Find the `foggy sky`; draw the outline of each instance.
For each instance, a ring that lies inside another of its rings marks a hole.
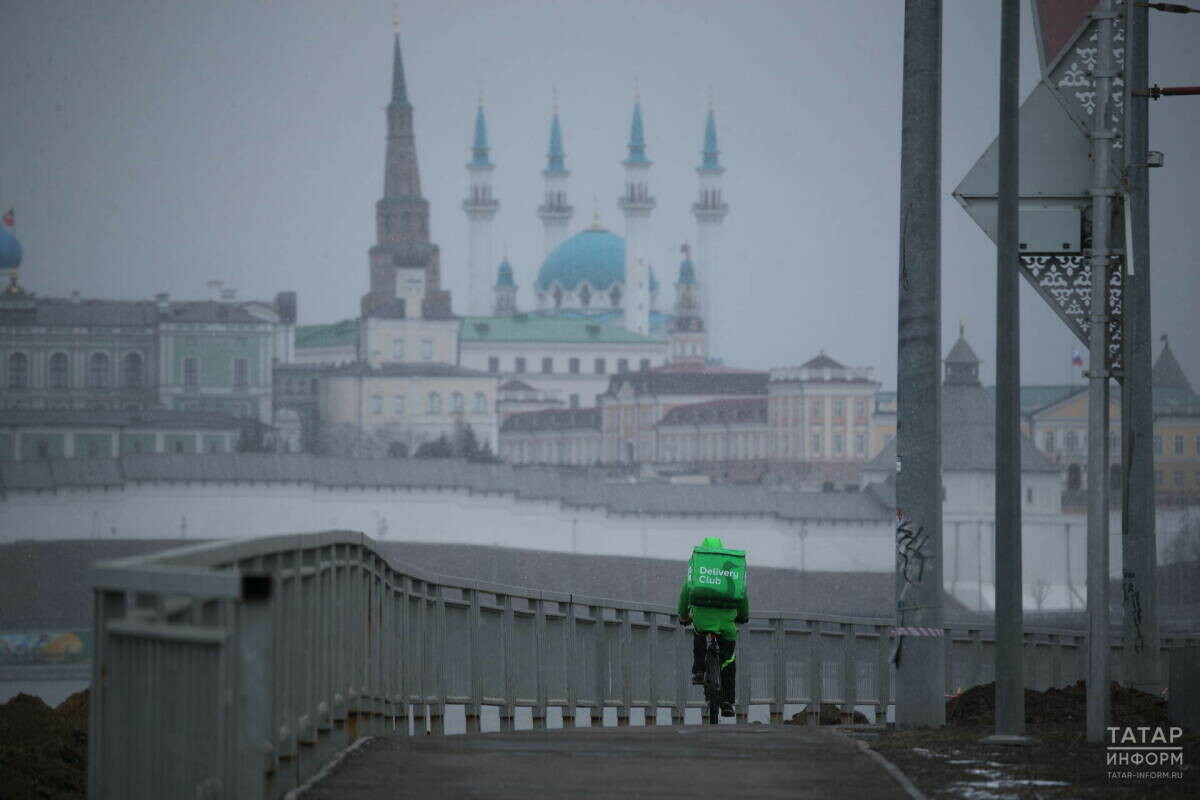
[[[400,2],[401,37],[424,193],[431,203],[432,239],[441,246],[443,274],[461,314],[466,300],[467,223],[462,208],[473,119],[482,83],[500,210],[494,225],[495,261],[506,252],[516,271],[521,308],[535,306],[531,286],[542,258],[541,198],[553,89],[557,89],[574,213],[572,232],[590,225],[595,208],[603,225],[623,233],[617,207],[635,83],[639,83],[657,208],[651,219],[651,262],[663,286],[658,307],[669,311],[682,241],[696,241],[691,205],[711,86],[729,207],[715,301],[737,310],[738,339],[728,344],[726,363],[757,368],[800,364],[822,349],[845,364],[874,367],[886,387],[895,383],[902,2],[875,2],[464,2]],[[101,4],[4,0],[0,4],[0,206],[17,208],[17,234],[26,250],[21,280],[38,294],[104,297],[207,297],[206,281],[221,278],[244,298],[271,298],[278,290],[297,290],[302,324],[353,317],[367,285],[367,250],[374,242],[374,203],[381,197],[393,12],[392,2],[110,0]],[[999,3],[945,3],[943,151],[943,353],[963,320],[990,382],[994,364],[995,249],[949,194],[996,134]],[[1153,336],[1167,332],[1190,378],[1200,384],[1200,265],[1193,231],[1200,160],[1190,149],[1200,128],[1200,100],[1177,98],[1152,103],[1151,148],[1165,151],[1167,168],[1152,171]],[[1066,383],[1074,339],[1031,289],[1022,282],[1023,382]],[[1164,85],[1195,84],[1200,76],[1194,53],[1200,20],[1152,14],[1151,81]],[[1038,71],[1028,3],[1022,3],[1022,98],[1033,88]]]

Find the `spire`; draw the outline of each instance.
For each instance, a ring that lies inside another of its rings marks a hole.
[[[944,384],[949,385],[979,385],[978,370],[980,360],[965,338],[965,327],[960,320],[960,336],[944,359]]]
[[[409,105],[406,88],[398,31],[394,36],[393,80],[392,87],[392,98],[391,103]]]
[[[556,102],[552,120],[546,173],[566,173],[564,162],[565,156],[563,149],[561,131]]]
[[[513,273],[513,269],[506,256],[498,267],[498,277],[494,288],[516,288]]]
[[[488,167],[492,165],[489,159],[489,149],[487,139],[486,125],[483,105],[481,100],[477,112],[475,123],[474,140],[472,148],[473,157],[471,165]]]
[[[685,242],[681,247],[681,251],[683,254],[683,260],[681,261],[677,283],[677,285],[694,285],[697,283],[695,273],[695,268],[690,256],[690,246]]]
[[[437,247],[429,241],[429,204],[422,196],[413,124],[414,108],[408,101],[399,40],[397,33],[393,41],[393,73],[392,94],[385,113],[387,124],[386,148],[383,163],[383,194],[375,207],[376,243],[369,251],[370,290],[362,299],[362,314],[370,316],[395,312],[396,307],[398,266],[420,269],[424,272],[425,290],[424,302],[431,310],[444,309],[449,314],[450,293],[442,289]],[[414,311],[414,304],[409,304],[408,311]]]
[[[701,166],[702,169],[720,169],[714,113],[710,105],[707,116],[704,139],[704,145],[702,154],[703,158]]]
[[[1161,338],[1163,347],[1158,358],[1154,363],[1152,369],[1152,385],[1155,390],[1167,389],[1177,391],[1189,397],[1194,395],[1192,387],[1169,345],[1167,335],[1163,334]]]
[[[635,100],[630,139],[628,144],[629,154],[626,164],[649,164],[645,152],[646,145],[644,136],[643,123],[639,100]]]
[[[15,209],[11,209],[4,215],[0,229],[0,269],[15,270],[20,266],[23,254],[21,246],[15,235]]]

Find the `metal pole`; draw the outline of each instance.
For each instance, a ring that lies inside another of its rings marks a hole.
[[[1096,20],[1098,33],[1098,55],[1094,74],[1095,103],[1091,134],[1094,158],[1092,198],[1091,294],[1089,345],[1088,466],[1088,639],[1089,661],[1087,683],[1087,735],[1090,742],[1103,742],[1109,715],[1109,625],[1108,592],[1109,568],[1108,533],[1107,450],[1109,379],[1107,351],[1108,291],[1112,198],[1116,191],[1110,173],[1112,140],[1118,133],[1111,128],[1110,101],[1114,71],[1112,52],[1114,11],[1113,0],[1101,0],[1092,17]]]
[[[941,446],[940,341],[940,191],[942,3],[938,0],[907,0],[905,12],[901,160],[900,256],[898,321],[897,540],[898,553],[896,586],[898,627],[942,628]],[[936,726],[944,724],[944,639],[937,636],[898,636],[894,659],[896,666],[896,722],[901,727]]]
[[[1018,112],[1020,21],[1019,0],[1002,0],[1000,54],[998,224],[997,257],[997,304],[995,458],[995,556],[994,561],[996,642],[994,651],[995,667],[995,734],[999,736],[1022,736],[1024,732],[1023,612],[1021,466],[1019,414],[1020,396],[1018,175],[1019,151]]]
[[[1156,541],[1153,470],[1153,424],[1149,229],[1149,203],[1147,166],[1149,97],[1135,95],[1136,90],[1148,84],[1148,9],[1136,3],[1126,3],[1126,112],[1126,213],[1130,214],[1131,241],[1124,243],[1130,260],[1123,287],[1124,381],[1122,387],[1122,440],[1125,457],[1122,499],[1123,625],[1123,672],[1132,687],[1155,694],[1164,686],[1160,672],[1156,593]]]

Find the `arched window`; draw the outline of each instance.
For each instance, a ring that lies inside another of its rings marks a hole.
[[[461,413],[464,409],[464,400],[463,395],[459,392],[453,392],[451,399],[451,411],[455,413]]]
[[[122,384],[124,388],[131,389],[141,388],[143,385],[143,363],[141,355],[137,353],[128,353],[124,358],[122,368]]]
[[[64,353],[59,352],[52,355],[49,361],[49,388],[54,389],[67,389],[69,382],[69,361],[68,356]]]
[[[619,307],[622,297],[620,288],[614,284],[609,293],[610,304],[614,308]]]
[[[109,387],[110,377],[110,367],[108,355],[101,353],[94,353],[89,360],[88,381],[88,387],[94,389],[102,389]]]
[[[591,291],[588,285],[584,283],[579,292],[580,302],[582,307],[587,308],[589,307],[591,298]]]
[[[554,305],[556,309],[561,307],[563,298],[563,292],[560,286],[556,285],[554,289],[553,294]]]
[[[18,352],[10,355],[8,362],[8,387],[14,389],[24,389],[29,387],[29,375],[28,356],[24,353]]]
[[[487,409],[487,399],[484,393],[480,392],[474,393],[473,413],[485,413]]]
[[[440,395],[436,392],[430,392],[427,397],[427,413],[434,414],[441,413],[441,400]]]
[[[1070,490],[1077,490],[1081,488],[1081,470],[1078,464],[1072,464],[1068,465],[1067,476],[1067,488]]]

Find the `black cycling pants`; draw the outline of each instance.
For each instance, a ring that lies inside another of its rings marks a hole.
[[[728,664],[721,670],[721,701],[733,705],[735,701],[736,662],[734,658],[736,640],[718,637],[720,658],[722,664]],[[707,644],[707,634],[699,632],[694,632],[693,647],[693,663],[692,668],[693,674],[703,674],[705,670],[704,661]]]

